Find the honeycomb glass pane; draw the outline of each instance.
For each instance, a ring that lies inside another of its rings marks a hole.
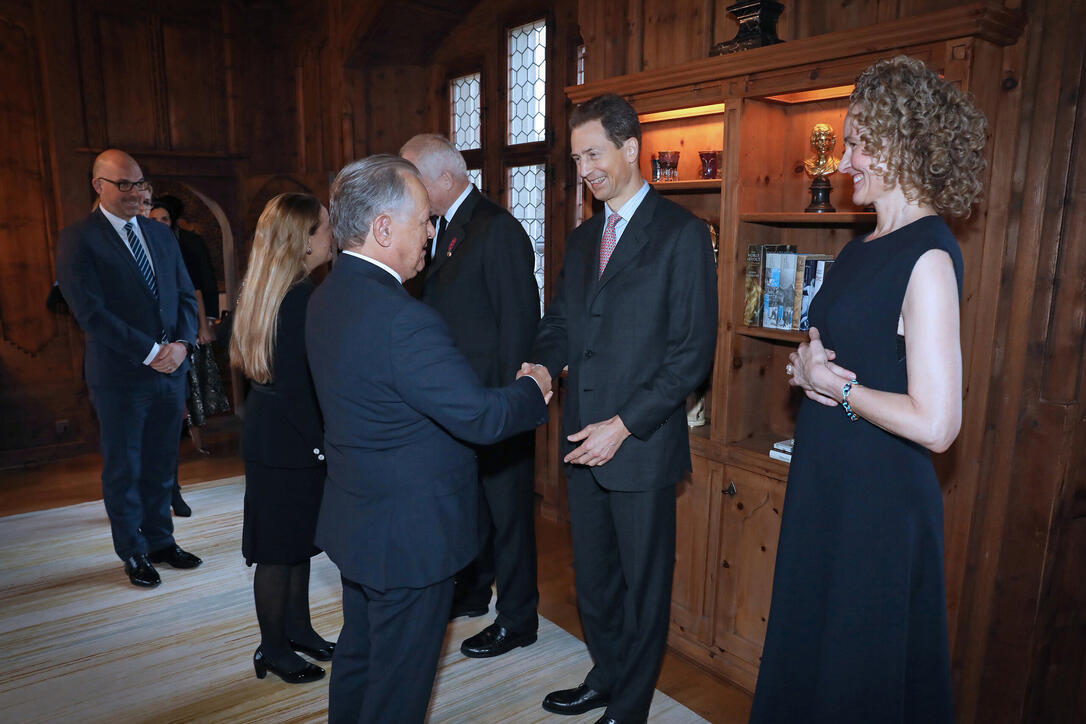
[[[508,168],[508,181],[510,210],[513,215],[523,226],[531,241],[535,257],[535,275],[540,294],[541,312],[542,308],[544,277],[545,211],[545,194],[546,172],[544,164]]]
[[[545,140],[546,119],[545,115],[546,71],[546,21],[541,20],[511,29],[509,33],[509,52],[508,143],[512,145]]]
[[[455,78],[450,81],[450,103],[452,139],[458,150],[481,149],[481,115],[480,111],[481,77],[480,72]]]
[[[467,169],[468,180],[475,185],[477,189],[482,189],[482,169]]]

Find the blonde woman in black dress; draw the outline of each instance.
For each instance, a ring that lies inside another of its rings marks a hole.
[[[318,635],[311,625],[308,596],[311,557],[320,552],[313,542],[325,477],[322,424],[306,357],[304,334],[306,307],[314,287],[309,272],[332,259],[333,249],[327,210],[309,194],[287,193],[269,200],[258,222],[248,268],[237,307],[230,348],[231,363],[253,381],[246,403],[243,440],[246,480],[242,550],[248,564],[257,563],[254,579],[254,599],[262,639],[253,659],[258,679],[270,671],[290,683],[303,683],[324,677],[325,670],[297,656],[296,650],[320,661],[330,661],[335,646]]]
[[[902,56],[873,64],[858,77],[844,124],[845,151],[838,170],[852,177],[854,204],[877,210],[876,230],[846,244],[810,308],[810,340],[793,353],[785,371],[806,394],[799,416],[781,528],[767,635],[751,717],[751,722],[862,722],[934,724],[953,721],[943,562],[943,501],[929,453],[946,451],[959,433],[962,411],[962,361],[959,336],[959,304],[964,270],[959,245],[940,215],[965,216],[981,191],[986,120],[968,98],[919,61]]]

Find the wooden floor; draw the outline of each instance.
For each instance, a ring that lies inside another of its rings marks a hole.
[[[0,516],[58,507],[100,499],[100,456],[86,455],[22,469],[0,471]],[[669,650],[665,658],[657,688],[709,721],[720,724],[740,724],[748,720],[751,700],[749,695]],[[576,610],[570,542],[567,528],[537,517],[540,602],[540,614],[579,638],[583,638]],[[220,479],[242,474],[242,464],[237,454],[237,425],[226,422],[217,424],[218,430],[210,438],[211,456],[198,455],[187,440],[182,443],[179,476],[182,485]],[[579,681],[555,682],[575,686]],[[124,575],[118,562],[117,577]]]

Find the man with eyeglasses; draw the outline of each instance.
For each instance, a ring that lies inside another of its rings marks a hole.
[[[152,587],[161,582],[153,563],[165,563],[175,568],[196,568],[203,561],[175,543],[169,505],[176,468],[189,352],[196,337],[197,307],[193,289],[174,237],[165,226],[139,216],[142,193],[150,188],[134,158],[114,148],[101,153],[94,161],[91,183],[98,196],[99,206],[89,217],[60,231],[57,254],[57,281],[85,337],[84,374],[99,422],[103,495],[115,549],[133,586]]]

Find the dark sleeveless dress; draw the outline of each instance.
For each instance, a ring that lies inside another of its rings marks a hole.
[[[804,398],[800,411],[783,513],[766,641],[750,721],[758,723],[864,722],[933,724],[953,721],[943,563],[943,497],[927,450],[860,419],[853,423],[839,407],[828,407]],[[897,335],[898,319],[910,275],[918,258],[931,249],[944,249],[952,258],[960,295],[963,275],[960,247],[941,217],[927,216],[870,242],[855,238],[841,252],[810,308],[811,325],[819,329],[826,348],[837,352],[837,362],[870,388],[902,393],[907,391],[904,339]]]

